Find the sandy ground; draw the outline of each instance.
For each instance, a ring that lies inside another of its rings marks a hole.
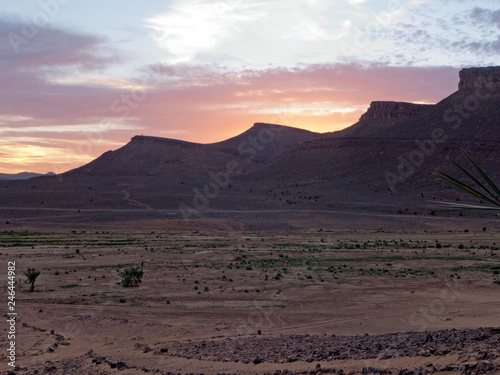
[[[318,363],[324,368],[341,368],[348,372],[359,372],[366,366],[391,369],[414,368],[432,363],[435,367],[465,362],[458,349],[446,355],[323,361],[266,362],[257,364],[232,361],[228,352],[228,362],[177,356],[172,349],[179,343],[249,338],[264,339],[298,334],[315,336],[381,334],[385,333],[450,329],[469,329],[500,326],[500,276],[500,232],[493,230],[415,232],[347,231],[241,231],[225,232],[203,231],[160,231],[136,232],[131,227],[128,231],[0,232],[3,301],[7,304],[6,264],[15,260],[18,285],[16,293],[17,331],[16,342],[18,373],[31,374],[37,368],[41,374],[54,366],[52,373],[89,374],[160,372],[256,374],[281,370],[299,371],[316,369]],[[142,265],[145,276],[140,288],[121,287],[119,272],[131,264]],[[28,267],[41,270],[34,293],[30,293],[22,274]],[[4,355],[7,349],[7,323],[2,328],[0,371],[10,370]],[[109,360],[124,361],[129,368],[118,370],[107,364]],[[96,356],[106,358],[102,364],[91,363]]]

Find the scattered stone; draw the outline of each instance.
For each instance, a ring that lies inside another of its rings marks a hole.
[[[379,372],[379,369],[374,367],[368,366],[367,366],[363,368],[362,373],[364,375],[368,375],[366,374],[372,373]]]
[[[93,363],[97,365],[101,364],[104,359],[100,357],[96,357],[98,356],[94,357],[92,360],[92,364]]]
[[[109,359],[106,361],[111,368],[117,368],[118,361],[114,359]]]
[[[470,359],[470,355],[462,355],[460,356],[459,357],[459,361],[462,362],[466,362]]]
[[[495,370],[499,367],[498,363],[491,361],[484,360],[480,360],[477,364],[477,370],[487,372],[485,371],[490,371]]]

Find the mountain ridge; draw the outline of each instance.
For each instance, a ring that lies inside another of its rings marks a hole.
[[[53,209],[110,210],[107,219],[113,221],[113,213],[122,212],[120,220],[127,220],[131,211],[148,218],[164,218],[166,209],[173,218],[191,220],[203,217],[250,215],[255,212],[283,212],[280,220],[288,220],[287,212],[307,210],[322,212],[341,210],[376,212],[382,215],[398,215],[402,212],[413,212],[419,215],[429,215],[428,199],[465,198],[435,178],[434,169],[451,170],[447,157],[460,158],[460,150],[465,148],[494,179],[500,178],[497,166],[500,162],[500,86],[495,79],[497,70],[488,68],[483,71],[476,69],[462,75],[458,90],[434,105],[375,101],[357,124],[341,132],[318,133],[282,125],[258,123],[237,136],[211,144],[201,144],[166,138],[138,135],[119,149],[107,152],[84,166],[54,177],[39,177],[28,182],[7,180],[0,198],[0,208],[12,205],[25,208],[40,207]]]

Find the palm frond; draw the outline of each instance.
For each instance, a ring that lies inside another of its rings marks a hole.
[[[446,206],[448,210],[449,209],[462,210],[500,210],[500,207],[476,205],[460,203],[452,202],[433,202],[435,205],[431,207],[433,207],[437,210],[438,210],[444,206]],[[433,201],[428,201],[431,202]]]
[[[500,189],[493,182],[489,177],[477,164],[465,151],[462,151],[464,155],[468,160],[471,164],[481,176],[488,185],[492,188],[495,193],[495,194],[489,192],[489,193],[500,205]]]
[[[500,190],[491,179],[467,153],[463,149],[462,152],[474,169],[481,177],[485,183],[482,182],[471,173],[451,158],[449,159],[452,164],[474,182],[477,186],[472,186],[465,183],[440,170],[435,169],[435,174],[439,177],[452,185],[469,194],[482,200],[493,204],[493,206],[483,206],[468,204],[464,204],[452,202],[436,202],[442,206],[446,206],[451,209],[468,210],[500,210]]]

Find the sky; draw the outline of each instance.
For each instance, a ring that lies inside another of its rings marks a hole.
[[[335,131],[354,124],[373,100],[389,100],[422,103],[435,103],[457,90],[459,69],[466,67],[498,65],[500,53],[500,4],[498,0],[145,0],[138,1],[123,0],[0,0],[0,173],[16,173],[24,171],[60,173],[87,163],[107,151],[119,148],[137,133],[203,143],[217,142],[239,134],[258,122],[276,123],[321,132]]]

